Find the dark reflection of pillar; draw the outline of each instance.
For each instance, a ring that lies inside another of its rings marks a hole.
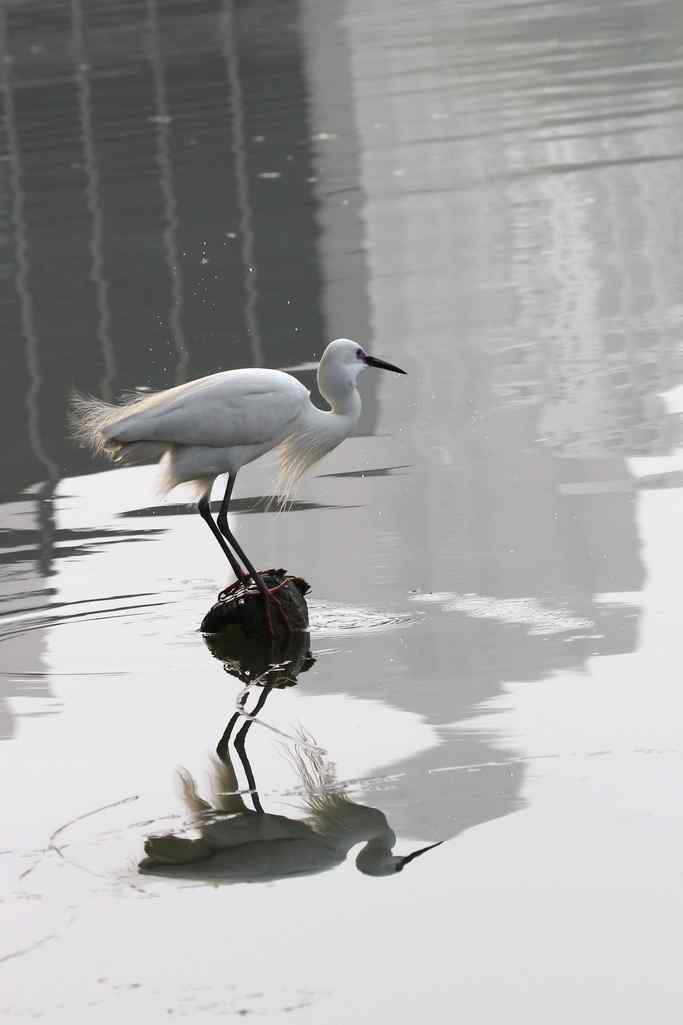
[[[238,66],[242,121],[253,236],[252,264],[258,275],[257,315],[264,362],[268,366],[289,365],[310,360],[325,338],[325,325],[322,313],[322,283],[319,263],[317,215],[314,186],[309,104],[303,68],[302,37],[294,5],[267,0],[257,5],[245,5],[226,0],[226,42],[238,48]]]
[[[189,363],[189,354],[185,341],[182,323],[183,291],[182,271],[176,239],[179,226],[174,186],[169,130],[171,119],[167,102],[164,66],[159,23],[158,0],[147,0],[149,51],[153,75],[155,110],[154,121],[157,133],[157,158],[160,175],[160,185],[163,197],[165,225],[162,237],[163,248],[171,283],[171,305],[169,315],[169,329],[177,360],[175,374],[175,383],[182,383],[186,380]]]
[[[97,343],[98,313],[92,283],[93,254],[90,248],[94,229],[87,196],[88,172],[85,166],[79,95],[72,56],[74,33],[71,3],[57,9],[51,31],[60,44],[53,47],[32,46],[35,30],[24,6],[4,5],[5,46],[11,61],[6,70],[11,77],[9,115],[5,120],[8,161],[14,160],[25,200],[21,205],[21,229],[17,252],[12,254],[11,263],[17,262],[21,281],[21,259],[30,253],[30,281],[27,267],[23,268],[31,303],[30,322],[40,346],[32,350],[40,365],[40,387],[18,373],[17,353],[26,336],[26,296],[11,293],[9,277],[0,280],[6,348],[2,359],[10,366],[0,382],[3,410],[15,425],[14,445],[2,454],[2,477],[10,494],[45,477],[45,465],[34,456],[36,425],[51,462],[61,467],[71,458],[78,466],[79,455],[65,429],[66,400],[71,388],[84,380],[89,390],[96,391],[102,375],[102,352]],[[35,402],[36,416],[28,418],[21,408],[26,395]],[[11,206],[13,191],[8,180]]]
[[[164,10],[162,38],[166,41],[164,72],[166,106],[173,116],[168,126],[170,153],[172,157],[173,186],[178,222],[176,242],[184,285],[182,320],[186,339],[191,339],[193,376],[250,364],[254,361],[246,312],[247,298],[243,287],[245,278],[240,231],[240,202],[231,131],[231,103],[221,26],[223,6],[217,3],[213,16],[187,17]],[[193,43],[185,48],[178,46],[178,39],[188,37]]]
[[[12,513],[23,528],[38,535],[37,549],[10,561],[3,558],[3,571],[0,575],[0,600],[3,610],[18,610],[50,596],[46,579],[52,567],[54,539],[53,491],[59,477],[59,467],[45,444],[39,406],[43,385],[39,338],[29,280],[30,267],[25,212],[26,199],[14,97],[13,67],[8,38],[7,9],[0,4],[0,92],[3,106],[4,150],[8,158],[0,175],[0,205],[3,215],[8,208],[12,231],[0,235],[0,247],[7,250],[0,262],[0,296],[3,312],[2,361],[3,365],[2,418],[7,427],[2,465],[2,492],[11,494],[18,470],[22,481],[43,479],[31,496],[13,504]],[[14,699],[28,697],[43,699],[49,697],[49,690],[43,671],[44,631],[40,630],[2,643],[2,673],[0,677],[0,740],[13,737],[17,729]],[[20,672],[12,673],[14,666],[20,667]]]
[[[169,312],[178,307],[168,245],[175,228],[164,181],[164,157],[170,157],[163,133],[168,132],[168,124],[159,125],[159,93],[151,54],[148,12],[143,3],[118,12],[117,32],[112,34],[105,7],[88,8],[91,73],[90,77],[94,142],[98,155],[100,200],[104,214],[104,238],[112,335],[117,361],[117,391],[127,391],[138,386],[161,388],[172,385],[184,358],[180,334],[173,338],[173,329],[167,323]],[[86,454],[72,453],[70,458],[86,471],[94,465]],[[79,377],[78,386],[88,391],[88,381]]]
[[[73,56],[75,64],[75,77],[77,88],[85,173],[86,177],[86,198],[91,220],[91,233],[90,246],[91,262],[90,277],[95,289],[98,315],[97,336],[101,348],[103,363],[103,373],[97,392],[106,400],[111,400],[116,371],[115,353],[111,335],[111,319],[108,292],[108,284],[104,275],[103,242],[104,224],[100,193],[100,180],[94,134],[94,120],[90,79],[90,67],[87,56],[85,24],[82,0],[72,0],[71,5],[73,32]]]
[[[259,363],[271,366],[289,366],[309,361],[325,339],[317,242],[318,231],[307,94],[302,71],[301,33],[290,6],[267,0],[257,5],[241,5],[223,0],[210,19],[163,11],[162,37],[169,41],[164,62],[167,104],[173,115],[169,130],[172,145],[174,187],[180,223],[178,240],[185,282],[184,322],[187,334],[192,331],[193,361],[199,373]],[[169,43],[188,33],[188,21],[192,26],[192,47],[185,49]]]
[[[238,25],[235,17],[234,0],[225,0],[223,17],[221,21],[221,32],[230,91],[231,135],[237,201],[239,212],[239,232],[245,300],[244,311],[252,361],[255,366],[263,366],[263,351],[257,316],[258,276],[255,253],[245,131],[244,101],[240,76]]]
[[[30,263],[25,214],[25,193],[23,184],[22,163],[17,129],[12,78],[12,64],[8,46],[6,12],[4,6],[0,11],[0,80],[3,99],[7,148],[10,169],[9,182],[10,201],[16,260],[15,286],[19,301],[21,325],[29,383],[25,398],[25,406],[30,446],[45,478],[38,491],[36,512],[39,528],[37,559],[40,572],[47,575],[51,569],[54,541],[53,493],[60,476],[59,467],[49,452],[44,442],[40,412],[40,404],[43,382],[40,358],[40,341],[36,327],[33,300],[29,283]]]

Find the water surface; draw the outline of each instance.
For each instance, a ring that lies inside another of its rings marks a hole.
[[[464,1014],[468,1021],[676,1020],[681,993],[676,943],[681,913],[681,718],[677,658],[682,468],[679,440],[683,209],[683,13],[675,2],[390,3],[386,0],[114,3],[12,1],[0,9],[3,122],[0,174],[3,417],[0,618],[0,754],[5,795],[0,857],[5,879],[1,1009],[9,1020],[111,1021],[128,1012],[155,1021],[179,1014],[199,1021],[254,1014],[267,1021],[411,1021]],[[138,872],[146,836],[181,832],[187,816],[177,785],[181,765],[209,798],[212,758],[242,687],[234,665],[212,655],[197,626],[229,575],[208,532],[181,496],[159,504],[153,467],[111,470],[72,445],[64,418],[72,387],[109,398],[241,365],[290,367],[314,389],[312,363],[337,335],[349,335],[409,371],[404,379],[365,375],[360,429],[309,477],[290,512],[263,511],[275,478],[268,458],[240,473],[232,526],[258,566],[284,565],[312,583],[310,658],[295,685],[270,693],[262,718],[291,737],[301,726],[325,751],[321,793],[339,797],[342,823],[313,858],[305,825],[310,795],[290,743],[258,724],[247,732],[247,764],[232,756],[240,788],[255,784],[272,845],[165,875]],[[376,866],[438,840],[447,841],[387,877]]]

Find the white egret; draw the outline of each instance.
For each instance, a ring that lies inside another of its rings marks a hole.
[[[228,522],[229,503],[239,468],[276,448],[280,458],[280,474],[277,485],[286,501],[305,471],[350,435],[361,413],[361,400],[357,388],[358,375],[368,366],[405,374],[400,368],[368,354],[352,340],[342,338],[332,341],[325,349],[317,371],[318,388],[331,408],[324,412],[311,402],[309,390],[287,372],[260,368],[237,369],[221,372],[140,398],[112,404],[93,397],[73,396],[71,420],[80,443],[123,464],[160,457],[162,494],[182,483],[192,483],[198,499],[198,510],[219,543],[239,582],[245,583],[251,577],[265,599],[271,595],[231,531]],[[226,472],[229,478],[216,522],[211,516],[209,499],[215,479]]]

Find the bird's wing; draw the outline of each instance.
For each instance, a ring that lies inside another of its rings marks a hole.
[[[224,447],[260,444],[270,441],[277,443],[303,407],[309,396],[308,390],[292,376],[280,371],[253,368],[218,373],[148,397],[122,409],[122,415],[104,429],[107,440],[124,443],[150,441],[172,444]]]

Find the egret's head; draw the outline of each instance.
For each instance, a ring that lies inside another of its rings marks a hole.
[[[359,853],[356,859],[356,866],[363,874],[375,876],[393,875],[402,871],[405,866],[418,857],[444,842],[438,841],[416,850],[406,856],[400,856],[393,854],[391,850],[383,849],[380,843],[370,841]]]
[[[333,406],[356,386],[358,376],[368,366],[405,374],[401,368],[369,355],[358,343],[346,338],[340,338],[331,342],[324,351],[318,370],[318,383],[321,393]]]

